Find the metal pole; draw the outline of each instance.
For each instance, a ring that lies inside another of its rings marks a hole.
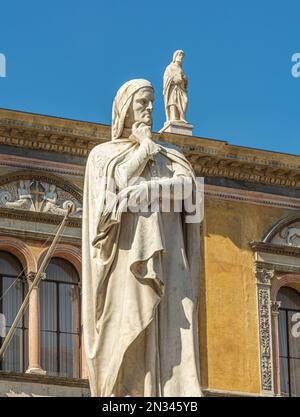
[[[0,352],[0,360],[1,360],[6,351],[9,344],[13,336],[17,326],[23,315],[26,308],[28,307],[30,295],[34,287],[38,285],[42,278],[42,274],[45,267],[54,250],[55,246],[62,231],[69,215],[72,207],[69,207],[67,212],[52,242],[44,259],[43,260],[41,265],[37,272],[37,273],[28,291],[13,323],[1,347]]]

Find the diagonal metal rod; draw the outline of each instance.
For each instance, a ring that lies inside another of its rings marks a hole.
[[[42,278],[42,274],[44,269],[52,255],[56,244],[64,227],[68,217],[71,211],[72,207],[70,206],[58,230],[57,231],[55,236],[52,242],[44,259],[43,260],[31,285],[18,312],[16,317],[1,347],[0,352],[0,359],[1,361],[4,355],[15,332],[16,328],[24,313],[27,307],[28,307],[30,295],[34,287],[38,286]]]

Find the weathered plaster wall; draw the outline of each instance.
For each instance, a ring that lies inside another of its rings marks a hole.
[[[270,227],[280,219],[290,214],[290,210],[259,205],[206,198],[205,208],[203,253],[205,260],[202,282],[201,315],[201,350],[202,384],[215,389],[256,393],[260,393],[259,342],[256,285],[254,271],[254,261],[253,254],[248,244],[253,240],[260,240]]]

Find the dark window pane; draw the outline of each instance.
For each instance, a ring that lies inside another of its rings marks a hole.
[[[55,283],[45,281],[40,284],[40,295],[41,317],[41,330],[46,330],[57,331],[57,287],[56,283]]]
[[[280,356],[286,356],[288,355],[287,338],[286,317],[287,314],[285,310],[280,310],[279,313],[279,342]]]
[[[280,356],[286,356],[288,359],[280,357],[281,391],[283,395],[296,396],[300,396],[300,294],[294,289],[286,287],[282,287],[279,291],[278,296],[278,300],[281,301],[281,308],[279,312],[279,336]]]
[[[69,377],[79,377],[79,336],[75,335],[65,334],[61,334],[60,337],[60,376]]]
[[[278,298],[277,296],[278,301],[281,301],[281,308],[290,309],[300,310],[300,294],[295,290],[291,288],[287,287],[283,287],[279,290],[278,294]]]
[[[79,302],[78,285],[63,284],[59,284],[59,313],[60,331],[71,333],[75,333],[79,331],[78,315],[79,309],[78,300]]]
[[[46,279],[49,280],[61,281],[78,283],[78,275],[76,270],[71,263],[68,262],[63,259],[59,258],[53,258],[46,269]]]
[[[2,361],[2,370],[5,371],[23,372],[23,333],[21,329],[16,329],[13,337],[6,351]],[[7,327],[7,332],[9,331],[9,327]]]
[[[289,333],[289,339],[290,357],[296,358],[300,358],[300,312],[289,311],[288,313]]]
[[[288,359],[280,357],[280,378],[281,390],[281,394],[284,396],[289,396],[289,383],[288,364]]]
[[[24,329],[26,330],[23,330],[23,366],[23,372],[25,372],[28,368],[29,364],[28,347],[28,329]]]
[[[23,292],[22,283],[18,282],[14,285],[7,291],[9,287],[13,284],[15,278],[2,277],[2,290],[5,294],[2,300],[2,312],[6,318],[6,325],[10,326],[14,320],[17,314],[22,302],[23,298]]]
[[[41,364],[43,369],[46,370],[49,375],[57,375],[58,371],[57,348],[57,337],[56,333],[47,332],[42,330],[41,335]]]
[[[23,300],[25,289],[22,274],[22,266],[16,257],[3,251],[0,251],[0,297],[2,298],[0,304],[0,313],[4,315],[6,327],[4,336],[7,334],[18,312]],[[28,363],[28,352],[25,351],[28,335],[22,330],[25,319],[22,319],[19,323],[17,328],[1,362],[1,369],[6,371],[23,372],[27,369]],[[4,340],[4,337],[0,339],[0,343],[2,344]]]
[[[79,290],[78,285],[79,277],[74,267],[68,262],[59,258],[53,258],[46,269],[46,280],[41,283],[41,330],[56,330],[52,337],[50,332],[41,332],[44,333],[49,333],[45,340],[48,344],[48,349],[53,349],[50,360],[46,363],[46,358],[44,358],[43,367],[49,374],[67,377],[79,377],[79,362],[80,358],[79,349],[79,332],[80,328],[79,317]]]
[[[291,359],[290,362],[291,373],[290,377],[291,385],[291,396],[300,396],[300,359]]]
[[[0,274],[5,275],[13,275],[17,277],[17,276],[21,274],[22,270],[22,266],[16,257],[6,252],[2,251],[0,251]]]

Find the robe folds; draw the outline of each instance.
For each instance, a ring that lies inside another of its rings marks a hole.
[[[119,165],[133,156],[139,145],[127,139],[118,139],[96,146],[90,153],[86,168],[84,189],[82,247],[83,253],[82,302],[82,317],[86,359],[92,396],[201,396],[200,382],[197,310],[200,276],[200,232],[199,223],[185,223],[185,213],[167,213],[159,212],[137,213],[125,212],[112,185],[116,179],[116,170]],[[160,144],[160,150],[152,162],[148,162],[142,175],[147,180],[158,178],[173,178],[178,175],[195,178],[190,164],[179,151],[166,144]]]
[[[181,116],[185,115],[187,108],[188,101],[186,89],[185,85],[187,81],[182,68],[174,63],[170,63],[167,67],[164,74],[164,94],[165,108],[168,115],[169,111],[169,107],[173,106],[177,107],[178,111]]]

